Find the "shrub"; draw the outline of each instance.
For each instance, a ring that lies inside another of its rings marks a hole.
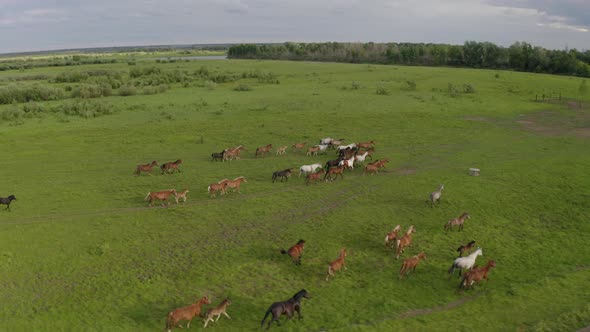
[[[470,84],[464,84],[463,87],[463,92],[466,93],[475,93],[476,91],[474,87]]]
[[[112,95],[112,89],[110,84],[104,83],[99,84],[83,84],[76,88],[72,92],[72,97],[87,98],[94,98]]]
[[[56,88],[38,84],[29,85],[13,84],[5,86],[0,86],[0,104],[10,104],[14,102],[19,103],[34,101],[39,101],[56,100],[64,98],[65,94],[63,88]]]
[[[59,113],[70,116],[78,116],[86,118],[90,118],[113,114],[119,110],[116,107],[110,104],[99,101],[89,100],[91,101],[81,100],[76,100],[76,101],[64,103],[53,108],[52,111],[55,113]]]
[[[384,87],[385,86],[379,85],[376,90],[376,94],[379,95],[389,95],[389,91]]]
[[[234,87],[233,91],[251,91],[252,89],[249,85],[243,84],[239,84],[238,86]]]
[[[137,94],[137,90],[135,86],[131,85],[124,85],[119,88],[119,95],[122,96],[130,96],[135,95]]]
[[[416,82],[412,80],[408,80],[403,83],[401,88],[402,90],[411,91],[415,91],[416,89]]]

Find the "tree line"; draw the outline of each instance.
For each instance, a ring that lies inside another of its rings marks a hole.
[[[228,51],[228,58],[252,59],[273,59],[284,60],[390,64],[436,66],[447,66],[496,69],[510,69],[520,71],[590,77],[590,51],[567,50],[549,50],[523,42],[517,42],[507,47],[498,46],[490,42],[467,41],[462,45],[435,44],[429,43],[340,43],[336,42],[316,43],[299,43],[289,42],[282,44],[241,44],[230,47]]]

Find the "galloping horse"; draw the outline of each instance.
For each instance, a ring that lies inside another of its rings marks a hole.
[[[13,195],[11,195],[5,198],[3,197],[0,197],[0,204],[8,205],[7,206],[5,210],[10,210],[10,205],[13,200],[17,200],[15,196]]]
[[[298,176],[300,177],[303,174],[308,173],[312,173],[316,171],[316,169],[321,168],[322,168],[322,165],[318,163],[314,164],[308,165],[302,165],[299,169],[300,171]]]
[[[276,155],[282,155],[286,153],[286,150],[288,146],[280,146],[282,147],[278,147],[276,151]]]
[[[326,282],[330,276],[334,277],[335,276],[334,272],[336,272],[343,268],[347,271],[347,267],[345,265],[346,249],[343,247],[340,251],[339,257],[335,260],[333,261],[329,264],[326,278]]]
[[[136,175],[136,176],[141,174],[141,172],[146,172],[151,175],[153,175],[151,173],[154,166],[158,166],[157,162],[155,160],[150,163],[146,164],[142,164],[137,166],[135,172],[134,170],[134,175]]]
[[[411,226],[410,226],[407,232],[400,239],[396,240],[396,259],[398,259],[400,255],[404,250],[407,247],[411,245],[412,241],[412,233],[415,233],[416,231],[413,225]]]
[[[457,250],[458,253],[459,251],[459,257],[462,257],[463,253],[470,251],[474,246],[475,245],[475,241],[472,241],[465,245],[461,245]]]
[[[255,156],[256,157],[260,154],[263,158],[265,154],[271,151],[272,147],[272,144],[269,144],[264,147],[259,147],[256,149]]]
[[[393,230],[386,235],[384,244],[385,246],[389,246],[391,249],[396,244],[397,236],[399,232],[401,229],[401,225],[398,224]]]
[[[338,178],[337,177],[339,174],[343,180],[343,171],[345,170],[346,166],[344,165],[340,166],[330,168],[324,177],[324,181],[325,180],[329,178],[330,180],[334,180]],[[334,178],[332,179],[332,175],[334,175]]]
[[[430,201],[431,207],[434,207],[434,203],[437,202],[440,204],[440,200],[442,195],[442,192],[444,188],[444,186],[445,185],[441,184],[438,190],[434,192],[430,193],[429,198],[426,202]]]
[[[339,158],[338,159],[332,160],[327,161],[325,165],[325,170],[327,171],[332,167],[338,166],[338,164],[344,159]]]
[[[372,148],[376,141],[372,140],[368,142],[364,142],[358,143],[356,145],[361,148]]]
[[[261,327],[263,327],[266,320],[269,315],[272,314],[272,318],[268,324],[267,329],[269,329],[273,321],[276,321],[279,326],[281,325],[279,321],[281,315],[287,315],[287,319],[290,320],[293,316],[296,311],[300,320],[302,317],[300,311],[300,303],[302,298],[310,299],[311,297],[304,288],[297,293],[293,297],[286,301],[273,303],[268,309],[261,323]]]
[[[239,177],[232,180],[225,179],[218,182],[220,184],[225,183],[228,188],[234,188],[239,194],[240,192],[240,186],[242,182],[247,182],[245,178],[242,176]]]
[[[475,283],[479,283],[483,279],[488,280],[488,274],[492,267],[496,267],[496,261],[490,260],[484,267],[478,268],[473,268],[472,270],[465,272],[463,278],[459,284],[459,288],[463,287],[467,288],[471,286]]]
[[[165,201],[167,201],[167,205],[169,205],[169,201],[168,200],[171,195],[176,195],[176,191],[173,189],[168,189],[170,190],[166,190],[157,192],[149,192],[145,198],[146,201],[150,200],[149,201],[149,206],[153,206],[153,202],[156,200]],[[164,206],[164,203],[162,203],[162,206]]]
[[[363,175],[367,174],[367,173],[372,175],[373,174],[377,174],[380,167],[372,163],[367,165],[366,165],[363,172]]]
[[[208,309],[205,316],[206,317],[204,327],[205,329],[209,321],[214,322],[217,322],[222,314],[224,314],[228,319],[232,319],[229,316],[226,311],[228,306],[232,303],[231,302],[229,298],[225,298],[217,307]],[[212,317],[217,316],[217,319],[214,321]]]
[[[311,155],[317,156],[318,152],[320,151],[320,147],[319,146],[315,146],[313,147],[308,147],[306,155],[309,156],[313,156]]]
[[[452,230],[452,227],[457,226],[458,226],[458,230],[461,231],[463,230],[463,226],[465,221],[470,218],[470,215],[466,212],[464,212],[461,216],[450,220],[444,225],[444,229],[445,231]]]
[[[187,329],[190,328],[190,324],[193,318],[201,315],[201,309],[203,304],[209,304],[211,303],[208,296],[204,296],[195,303],[191,305],[184,307],[176,309],[169,313],[166,323],[166,328],[168,332],[172,331],[172,329],[178,325],[178,327],[182,328],[182,325],[178,323],[181,320],[188,320]]]
[[[210,161],[214,161],[217,160],[222,161],[224,160],[225,150],[219,153],[213,153],[211,154],[212,160]]]
[[[315,173],[309,173],[306,177],[306,182],[305,180],[306,185],[309,185],[312,181],[315,182],[321,181],[321,175],[325,173],[324,169],[319,169],[321,170]]]
[[[224,151],[224,156],[223,160],[230,160],[230,161],[234,159],[239,160],[240,158],[240,152],[246,150],[242,145],[240,145],[234,148],[229,148],[225,150]]]
[[[160,166],[162,172],[160,173],[162,174],[167,173],[165,174],[169,174],[171,170],[173,173],[175,169],[177,172],[181,172],[179,168],[179,165],[183,162],[181,161],[183,160],[179,159],[173,162],[169,162],[165,163]]]
[[[180,197],[181,198],[183,199],[183,203],[185,203],[187,199],[187,194],[189,191],[190,190],[186,189],[185,190],[181,192],[177,192],[175,195],[176,204],[180,203],[179,202]]]
[[[477,257],[481,255],[483,255],[482,250],[483,249],[479,248],[478,249],[469,255],[465,257],[460,257],[455,259],[452,266],[451,267],[448,271],[449,274],[451,274],[456,270],[454,269],[459,269],[459,276],[461,276],[461,271],[464,269],[470,269],[475,263]]]
[[[208,192],[211,196],[216,197],[216,193],[219,191],[221,191],[221,195],[225,194],[226,192],[227,183],[225,182],[221,183],[213,183],[208,186]]]
[[[300,143],[297,143],[292,145],[292,149],[294,150],[303,149],[305,147],[306,143],[304,142]]]
[[[291,175],[292,171],[295,168],[289,168],[281,171],[277,171],[273,172],[272,179],[273,184],[279,177],[281,178],[281,182],[283,182],[283,180],[288,181],[288,179]]]
[[[305,242],[304,240],[299,240],[297,243],[287,250],[282,249],[280,254],[288,254],[296,265],[301,265],[301,261],[302,253],[304,248]]]
[[[414,273],[416,268],[416,267],[422,259],[426,259],[426,256],[424,252],[421,252],[421,253],[417,255],[407,259],[405,259],[399,272],[399,275],[400,279],[403,278],[404,274],[409,274],[410,270],[411,269]]]

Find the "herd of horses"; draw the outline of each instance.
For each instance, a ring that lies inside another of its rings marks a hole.
[[[364,166],[363,175],[376,175],[390,161],[386,159],[375,160],[365,165],[366,159],[373,159],[375,141],[371,141],[344,145],[344,139],[320,139],[320,144],[307,148],[306,156],[315,156],[321,151],[336,150],[337,159],[328,160],[325,164],[317,163],[299,166],[299,177],[305,175],[305,184],[333,181],[339,177],[343,179],[343,173]],[[483,268],[475,265],[477,257],[483,255],[481,248],[475,249],[475,240],[457,248],[459,255],[454,261],[447,274],[452,275],[456,270],[462,278],[458,288],[467,290],[488,277],[489,271],[497,264],[491,259]],[[187,329],[194,317],[204,317],[204,328],[211,322],[216,322],[222,314],[230,318],[226,311],[231,302],[227,297],[216,307],[203,311],[202,306],[211,303],[208,296],[204,296],[193,304],[170,312],[166,321],[168,331],[175,327],[182,327],[180,321],[188,321]],[[273,315],[268,323],[267,330],[275,321],[280,326],[280,317],[285,314],[288,320],[294,317],[295,311],[301,319],[301,299],[311,297],[304,288],[286,301],[273,303],[267,310],[261,324],[263,328],[268,316]],[[416,229],[412,224],[403,234],[401,224],[385,235],[385,247],[395,250],[395,256],[398,260],[406,249],[411,246]],[[246,182],[245,177],[241,176],[232,180],[226,179],[210,184],[207,189],[211,197],[227,194],[230,190],[239,193],[241,183]],[[173,189],[149,193],[146,197],[151,207],[155,201],[169,202],[170,197],[174,197],[178,205],[179,199],[186,201],[187,189],[180,193]],[[403,260],[399,272],[399,280],[415,271],[420,262],[426,259],[426,252],[421,252],[416,255]],[[211,154],[212,161],[226,161],[239,160],[242,151],[247,151],[243,145]],[[345,260],[347,253],[346,248],[342,248],[337,259],[328,264],[325,281],[335,277],[337,271],[347,269]],[[287,250],[282,249],[279,253],[289,255],[295,265],[300,265],[306,241],[300,240]],[[462,232],[466,220],[470,219],[470,214],[465,212],[458,217],[451,219],[442,228],[447,232],[455,227]],[[297,168],[293,167],[272,172],[271,182],[287,182]],[[426,202],[433,208],[441,202],[444,185],[441,184],[438,189],[430,193]],[[160,165],[161,174],[169,174],[180,171],[178,166],[183,162],[179,160]],[[134,174],[139,176],[142,172],[151,174],[153,167],[158,166],[156,160],[150,163],[137,166]],[[256,148],[254,158],[262,157],[271,152],[273,145],[270,144]],[[292,145],[292,151],[304,150],[307,143],[297,143]],[[276,149],[276,156],[285,154],[288,146],[282,146]],[[10,201],[0,198],[0,204],[10,204]]]

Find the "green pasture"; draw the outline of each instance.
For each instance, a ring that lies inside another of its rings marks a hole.
[[[257,330],[269,304],[287,299],[304,287],[313,297],[302,304],[303,319],[290,321],[271,330],[308,331],[332,330],[347,331],[572,331],[590,325],[590,175],[590,95],[579,90],[580,78],[486,70],[268,61],[219,60],[161,63],[145,60],[135,65],[193,72],[201,68],[220,73],[270,73],[280,84],[270,84],[249,76],[215,84],[196,77],[184,84],[171,82],[167,91],[151,95],[113,96],[92,99],[118,108],[114,114],[88,118],[50,112],[0,120],[0,197],[16,195],[10,211],[0,210],[0,331],[162,331],[167,313],[209,293],[215,306],[228,295],[234,303],[227,309],[232,320],[222,317],[211,330]],[[296,173],[288,182],[271,183],[272,171],[335,159],[335,151],[312,158],[289,148],[297,141],[315,145],[322,137],[345,138],[347,143],[376,140],[375,158],[391,160],[382,174],[364,177],[360,168],[345,172],[343,180],[306,186]],[[492,259],[498,263],[487,281],[464,293],[457,290],[459,279],[447,275],[459,245],[474,239],[483,249],[480,266]],[[62,71],[105,69],[127,73],[133,66],[118,64],[0,72],[0,86],[38,84],[65,89],[67,84],[50,81]],[[398,224],[416,227],[413,244],[401,258],[426,252],[427,257],[406,280],[397,278],[401,262],[382,244],[386,233]],[[148,191],[189,188],[187,204],[149,208],[144,200]],[[181,174],[132,176],[135,166],[156,160],[160,163],[182,159]],[[210,199],[206,186],[223,178],[247,177],[239,193]],[[327,265],[344,246],[349,252],[346,269],[329,282],[324,281]],[[211,163],[211,153],[242,144],[248,149],[239,161]],[[301,239],[307,241],[301,267],[279,252]],[[461,232],[443,232],[444,223],[466,211],[472,215]],[[287,155],[254,158],[255,147],[289,145]],[[441,184],[445,185],[441,205],[431,209],[425,199]],[[34,82],[2,79],[41,73],[48,76]],[[69,98],[38,103],[50,108],[73,100]],[[0,113],[22,108],[23,104],[0,105]],[[202,330],[202,321],[195,318],[189,330]],[[470,166],[482,169],[479,177],[468,176]],[[555,98],[548,102],[534,102],[543,96]]]

